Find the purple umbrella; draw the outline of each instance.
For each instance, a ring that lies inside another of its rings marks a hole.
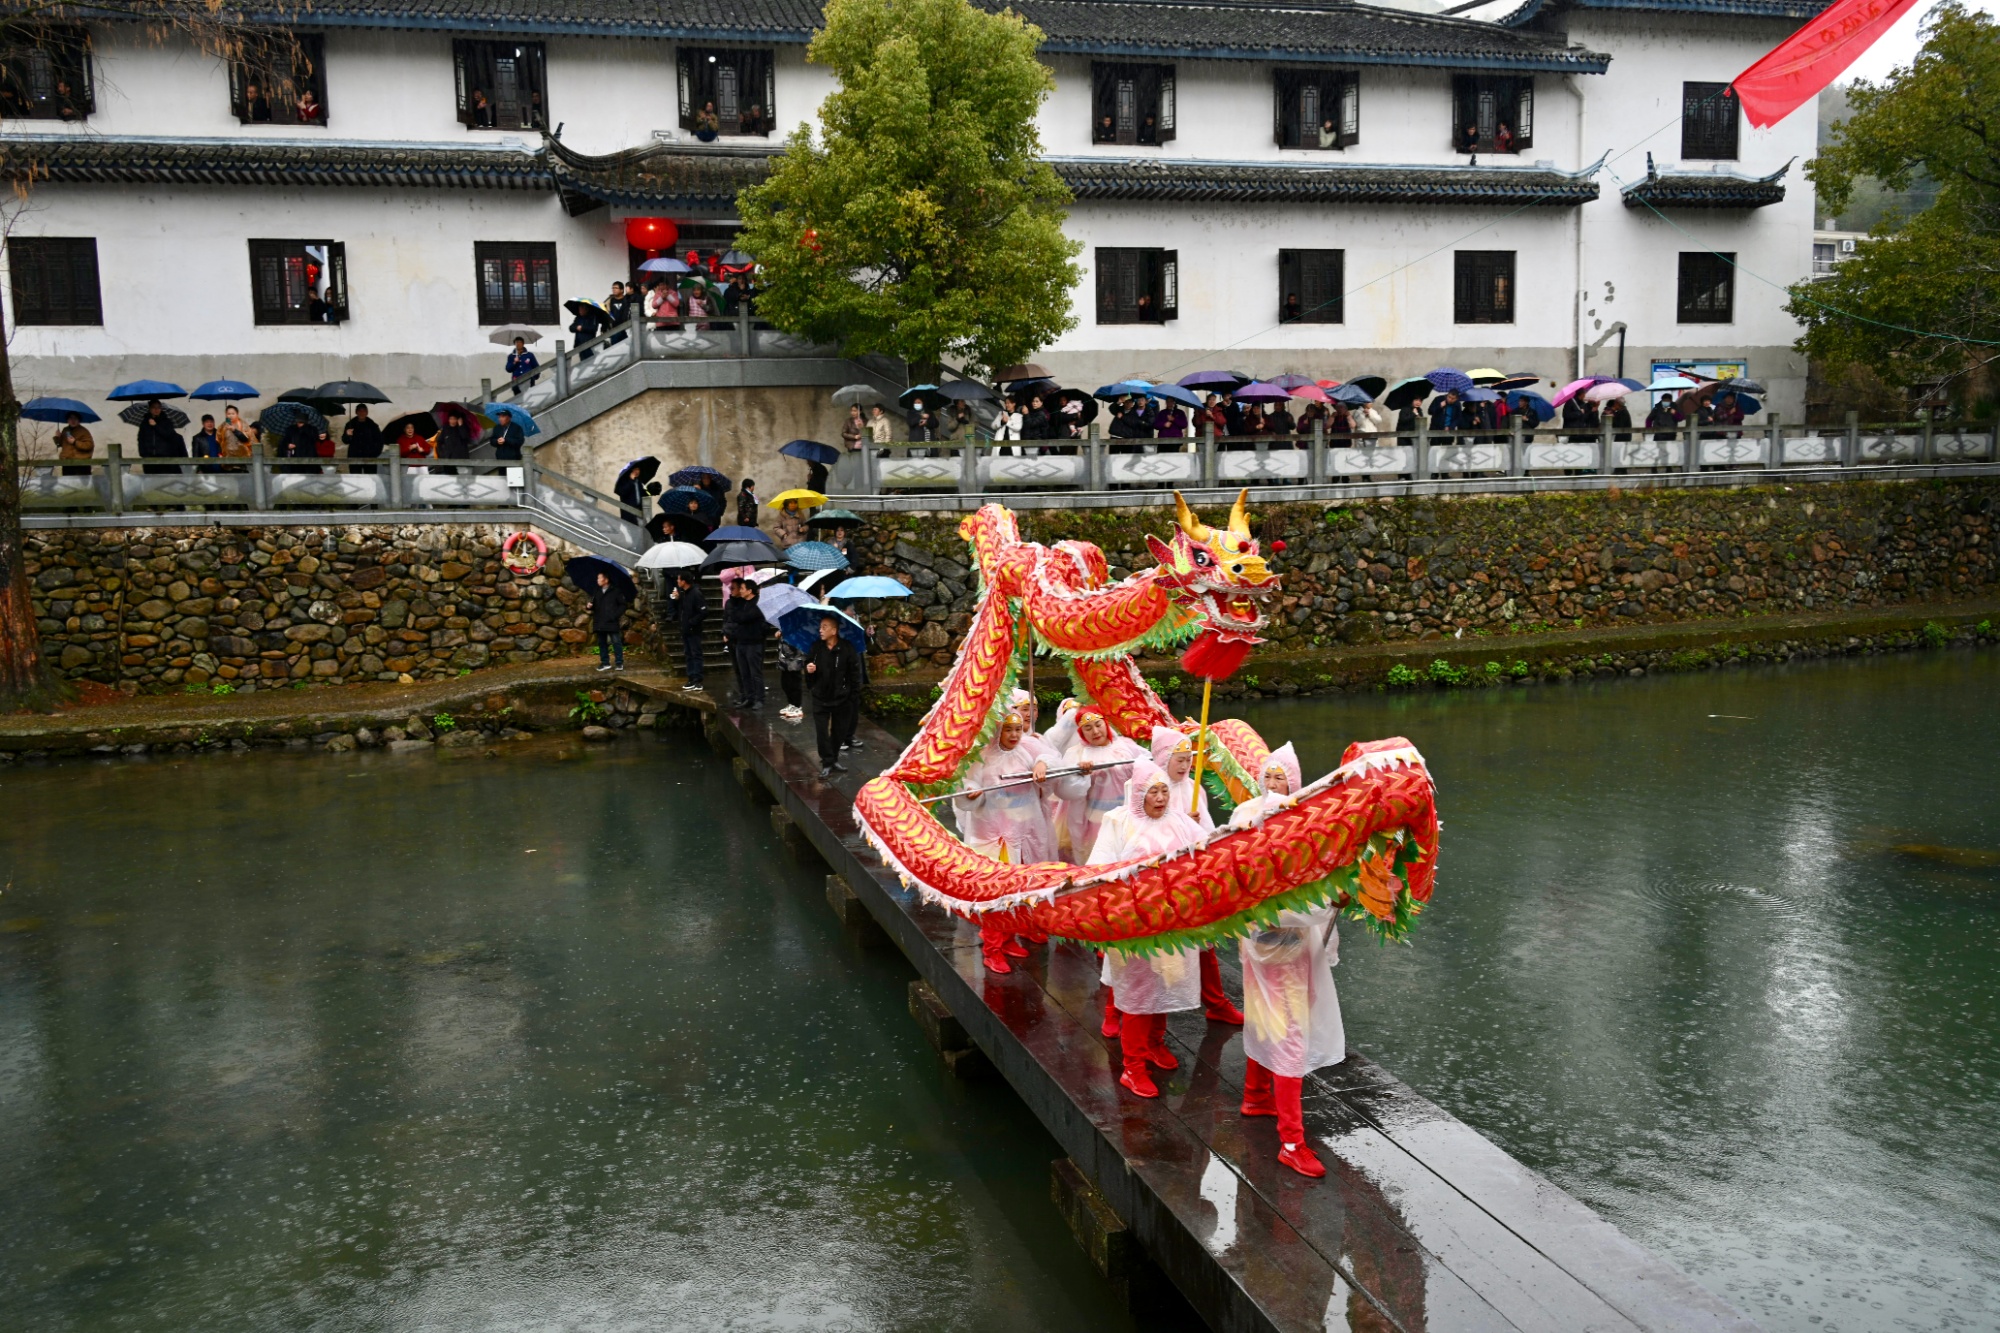
[[[1287,373],[1271,378],[1270,383],[1286,389],[1297,389],[1309,386],[1318,387],[1318,381],[1309,376],[1291,373]]]
[[[1272,383],[1254,382],[1235,391],[1234,397],[1240,402],[1284,402],[1292,396],[1288,390]]]
[[[1183,388],[1212,390],[1218,392],[1231,392],[1239,386],[1250,382],[1250,377],[1229,370],[1202,370],[1183,377],[1178,382]]]

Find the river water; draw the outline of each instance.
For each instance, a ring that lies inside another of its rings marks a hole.
[[[1334,766],[1348,740],[1405,734],[1423,750],[1438,782],[1444,824],[1438,896],[1407,947],[1381,948],[1348,929],[1337,975],[1350,1041],[1772,1330],[1995,1329],[2000,1322],[2000,654],[1952,653],[1555,687],[1266,703],[1239,709],[1273,743],[1295,740],[1309,776]]]
[[[906,1012],[904,964],[850,947],[825,904],[821,881],[783,857],[764,818],[704,746],[674,736],[591,751],[566,742],[535,742],[502,758],[276,755],[14,767],[0,773],[0,1299],[0,1329],[187,1329],[1118,1329],[1130,1327],[1048,1203],[1048,1166],[1060,1151],[1011,1095],[950,1079]]]
[[[7,818],[0,910],[0,1329],[643,1329],[675,1328],[1115,1329],[1128,1326],[1046,1202],[1053,1143],[1013,1098],[946,1077],[905,1013],[903,965],[848,946],[810,876],[777,853],[763,817],[700,746],[674,736],[595,751],[552,740],[486,758],[270,755],[17,767],[0,773]],[[1446,832],[1438,898],[1408,947],[1378,948],[1350,929],[1338,975],[1351,1042],[1775,1331],[2000,1327],[2000,654],[1949,654],[1569,686],[1257,704],[1241,710],[1273,741],[1296,739],[1310,774],[1333,766],[1348,739],[1406,734],[1437,775]]]

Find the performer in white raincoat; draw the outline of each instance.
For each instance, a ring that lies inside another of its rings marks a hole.
[[[1024,730],[1019,749],[1033,760],[1039,760],[1050,770],[1063,767],[1064,753],[1037,731],[1038,701],[1028,690],[1016,689],[1010,698],[1010,709],[1021,719]],[[1084,782],[1080,777],[1051,778],[1039,785],[1040,796],[1054,842],[1054,854],[1047,859],[1074,863],[1076,858],[1067,847],[1063,823],[1065,798],[1082,794]],[[1021,938],[1032,944],[1046,943],[1048,937],[1045,931],[1023,932]]]
[[[1302,1115],[1302,1078],[1316,1069],[1345,1059],[1344,1030],[1331,970],[1338,958],[1336,909],[1329,905],[1304,911],[1283,910],[1274,925],[1254,930],[1239,942],[1244,988],[1246,1074],[1241,1112],[1246,1116],[1277,1116],[1281,1162],[1308,1177],[1324,1176],[1325,1168],[1306,1141]],[[1249,828],[1292,803],[1301,785],[1300,767],[1290,743],[1272,752],[1261,777],[1265,794],[1240,804],[1231,819],[1231,828]]]
[[[1175,808],[1183,813],[1192,812],[1205,833],[1215,829],[1205,790],[1198,793],[1192,775],[1194,756],[1192,738],[1174,728],[1155,726],[1151,738],[1152,760],[1166,772],[1170,780]],[[1201,990],[1204,1013],[1209,1020],[1238,1026],[1244,1021],[1242,1013],[1230,998],[1223,986],[1217,951],[1211,948],[1200,951]]]
[[[963,775],[961,792],[952,799],[962,839],[975,853],[1021,865],[1058,860],[1055,834],[1040,790],[1046,783],[1047,762],[1023,745],[1025,726],[1017,713],[1004,715],[998,734]],[[1026,957],[1029,951],[1012,932],[981,923],[981,946],[985,965],[997,974],[1012,971],[1007,957]],[[1033,780],[1012,782],[1024,776]]]
[[[1130,765],[1123,765],[1098,772],[1089,771],[1113,763],[1143,759],[1147,753],[1130,739],[1116,735],[1098,709],[1086,706],[1077,710],[1077,739],[1064,756],[1064,766],[1085,768],[1084,781],[1077,784],[1077,794],[1065,802],[1065,816],[1073,855],[1080,861],[1091,859],[1104,818],[1123,806]]]
[[[1149,1098],[1159,1095],[1147,1065],[1175,1069],[1179,1061],[1165,1048],[1166,1014],[1195,1007],[1199,1001],[1199,967],[1194,949],[1186,948],[1164,953],[1130,954],[1109,948],[1104,955],[1102,981],[1116,992],[1120,1016],[1122,1063],[1121,1084],[1136,1095]],[[1172,805],[1170,783],[1164,772],[1147,760],[1135,765],[1117,857],[1101,857],[1094,851],[1090,863],[1165,855],[1198,845],[1204,836],[1196,822]]]

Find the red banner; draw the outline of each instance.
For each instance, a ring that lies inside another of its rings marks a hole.
[[[1813,98],[1839,76],[1915,4],[1917,0],[1839,0],[1736,78],[1733,84],[1751,123],[1758,128],[1770,127]]]

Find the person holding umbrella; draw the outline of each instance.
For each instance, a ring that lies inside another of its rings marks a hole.
[[[507,357],[505,363],[505,370],[510,380],[517,380],[533,374],[539,367],[539,361],[535,354],[527,348],[525,338],[517,335],[513,341],[513,349]]]
[[[189,457],[187,446],[168,417],[163,403],[158,398],[149,399],[145,415],[138,427],[137,448],[141,457],[158,458],[185,458]],[[172,473],[179,469],[171,464],[147,464],[142,470],[147,473]]]
[[[814,708],[815,736],[823,780],[836,771],[847,771],[838,758],[844,743],[849,743],[857,724],[862,685],[862,664],[857,648],[840,636],[838,620],[827,614],[819,620],[819,636],[805,662],[805,671]]]
[[[768,530],[775,546],[782,550],[805,539],[804,517],[797,500],[786,500],[781,504],[777,513],[770,519]]]
[[[765,682],[763,666],[764,641],[770,627],[757,605],[758,587],[751,579],[743,578],[735,581],[723,615],[723,635],[730,648],[736,674],[738,695],[732,707],[756,710],[762,707],[765,697]]]
[[[860,449],[862,439],[868,428],[867,423],[863,417],[859,404],[850,404],[847,419],[843,422],[841,434],[842,446],[849,454]]]
[[[445,408],[435,440],[435,457],[442,459],[470,459],[472,443],[472,431],[463,413],[453,405]],[[439,468],[439,472],[456,473],[457,468]]]
[[[359,404],[354,407],[353,417],[342,430],[342,441],[350,460],[379,458],[383,451],[384,440],[380,426],[370,417],[367,405]],[[373,463],[356,463],[350,462],[350,473],[373,474],[379,470]]]
[[[421,460],[430,456],[432,447],[431,440],[419,434],[414,416],[403,419],[400,432],[396,440],[399,456],[405,460]]]
[[[487,442],[492,445],[495,459],[505,461],[520,461],[526,434],[511,408],[501,405],[495,414],[496,420]]]
[[[600,570],[596,577],[596,588],[590,592],[593,630],[597,639],[600,662],[597,671],[602,672],[622,670],[624,638],[622,626],[623,616],[630,606],[630,598],[621,586],[615,584],[608,573]]]
[[[89,475],[92,469],[86,464],[94,455],[95,442],[92,433],[83,425],[80,413],[72,411],[66,415],[65,424],[55,433],[54,440],[57,446],[59,459],[70,462],[85,460],[84,466],[64,466],[61,470],[63,475]]]
[[[702,635],[708,609],[699,578],[699,570],[693,567],[683,567],[676,572],[676,587],[669,595],[682,643],[687,679],[684,689],[687,693],[704,694],[705,667]]]
[[[191,455],[204,460],[220,458],[221,444],[213,415],[204,414],[201,418],[201,429],[191,441]],[[221,467],[215,463],[203,463],[197,465],[196,471],[208,473],[219,472]]]

